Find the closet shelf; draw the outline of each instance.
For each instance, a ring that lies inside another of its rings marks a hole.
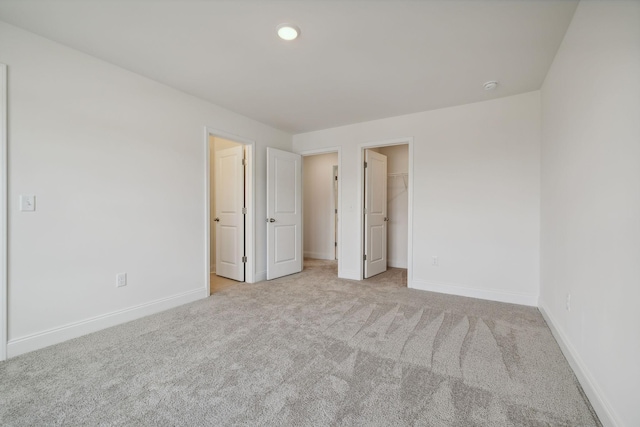
[[[406,190],[408,187],[408,173],[388,173],[387,176],[393,178],[402,177],[405,188]]]

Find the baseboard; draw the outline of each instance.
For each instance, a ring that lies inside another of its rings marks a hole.
[[[406,260],[392,260],[388,259],[387,262],[388,267],[397,268],[401,268],[408,269]]]
[[[356,270],[351,270],[343,269],[339,271],[339,273],[338,277],[343,279],[356,280],[361,280],[360,275],[360,271]]]
[[[596,381],[567,337],[557,325],[559,325],[550,314],[541,301],[538,308],[559,345],[565,357],[569,363],[589,400],[603,425],[607,427],[621,427],[622,425]]]
[[[304,257],[307,258],[317,259],[324,260],[334,260],[334,254],[332,253],[330,254],[318,252],[308,252],[304,251]]]
[[[56,344],[113,326],[124,323],[178,306],[201,299],[208,296],[201,288],[176,295],[105,314],[44,331],[9,341],[7,347],[8,358],[16,356]]]
[[[500,290],[484,289],[477,289],[459,285],[445,284],[430,282],[417,279],[413,279],[409,285],[410,288],[440,293],[488,300],[536,307],[538,303],[538,295],[533,295],[505,292]]]
[[[264,271],[256,272],[255,276],[254,277],[254,283],[262,282],[267,280],[267,274],[266,270]]]

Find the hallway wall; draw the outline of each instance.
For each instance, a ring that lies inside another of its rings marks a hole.
[[[303,192],[304,240],[303,244],[305,257],[320,259],[335,259],[334,232],[334,224],[333,179],[333,166],[338,164],[338,153],[328,153],[303,157]]]

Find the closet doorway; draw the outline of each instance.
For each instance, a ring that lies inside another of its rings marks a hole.
[[[408,286],[410,275],[411,243],[411,149],[410,141],[398,142],[385,145],[368,144],[362,147],[362,214],[362,248],[363,252],[362,279],[376,278],[376,280],[386,280],[393,276],[393,281],[400,283],[404,286]]]

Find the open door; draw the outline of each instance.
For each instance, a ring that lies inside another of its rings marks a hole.
[[[388,220],[387,213],[387,156],[369,150],[365,150],[365,188],[364,192],[365,198],[364,203],[365,207],[364,218],[365,229],[364,233],[365,237],[364,270],[364,278],[368,278],[381,273],[387,270],[387,224]]]
[[[338,173],[338,166],[334,164],[333,169],[333,190],[334,224],[333,236],[334,238],[334,259],[338,260],[338,223],[339,219],[338,214],[338,196],[339,192]]]
[[[267,147],[267,279],[269,280],[302,271],[303,261],[302,234],[302,157],[296,154]]]
[[[215,179],[215,191],[216,253],[216,275],[239,281],[245,281],[244,247],[245,237],[244,202],[244,146],[239,146],[222,150],[216,152]]]

